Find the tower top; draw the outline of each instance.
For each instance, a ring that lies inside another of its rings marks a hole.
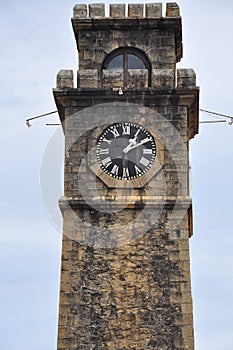
[[[153,102],[161,105],[166,100],[171,98],[171,92],[174,99],[179,99],[179,103],[183,105],[189,104],[189,138],[193,137],[198,131],[198,90],[196,86],[196,75],[193,69],[176,69],[176,64],[182,59],[182,23],[179,6],[174,2],[166,3],[166,10],[162,11],[162,3],[109,4],[109,12],[104,3],[78,4],[74,6],[72,22],[78,53],[77,85],[74,81],[72,70],[61,70],[57,77],[57,88],[55,96],[62,122],[65,118],[64,111],[65,99],[74,94],[76,98],[81,98],[86,107],[93,104],[93,96],[99,99],[99,103],[105,103],[117,99],[135,102],[135,96],[142,102],[146,98],[151,99],[154,94]],[[87,95],[87,91],[89,91],[90,104],[82,97]]]
[[[174,2],[166,3],[166,16],[162,17],[162,3],[147,3],[145,4],[137,3],[125,5],[126,4],[109,4],[109,16],[106,16],[106,7],[104,3],[95,3],[87,5],[85,4],[78,4],[73,7],[73,14],[72,23],[78,48],[79,49],[78,31],[86,30],[119,30],[123,31],[130,30],[136,30],[140,31],[146,29],[151,29],[157,31],[172,29],[175,33],[176,62],[180,61],[182,57],[182,26],[179,6]]]

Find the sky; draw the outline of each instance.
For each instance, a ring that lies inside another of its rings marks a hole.
[[[27,0],[17,1],[9,0],[0,2],[0,43],[1,47],[0,64],[1,75],[0,94],[1,121],[0,136],[1,148],[0,219],[0,344],[1,350],[56,350],[61,244],[61,234],[44,204],[43,190],[40,177],[46,178],[46,171],[43,167],[45,156],[49,156],[49,162],[60,165],[61,159],[63,138],[58,126],[46,126],[46,123],[59,123],[57,114],[33,121],[31,129],[26,127],[25,120],[36,115],[56,110],[51,89],[55,88],[57,72],[61,69],[70,69],[77,70],[77,51],[70,20],[75,1],[65,0],[31,1]],[[232,203],[233,193],[233,150],[232,146],[233,126],[224,123],[200,124],[199,134],[190,142],[190,155],[192,167],[192,189],[194,224],[194,236],[190,239],[191,257],[192,291],[194,303],[195,335],[196,350],[219,350],[232,348],[233,336],[233,299],[233,253]],[[200,104],[201,108],[233,116],[232,95],[232,83],[233,79],[232,62],[233,53],[232,34],[233,2],[229,0],[218,1],[214,0],[179,0],[183,22],[183,35],[184,57],[177,68],[194,68],[197,75],[197,84],[200,88]],[[57,169],[57,193],[51,193],[50,209],[57,215],[58,209],[57,201],[62,192],[62,169]],[[200,112],[200,121],[217,119]]]

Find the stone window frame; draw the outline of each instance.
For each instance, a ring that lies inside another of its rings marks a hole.
[[[107,68],[111,61],[118,56],[123,55],[123,61],[124,81],[124,86],[127,86],[128,80],[128,55],[130,54],[135,56],[141,60],[145,66],[145,69],[149,70],[148,71],[148,87],[152,86],[151,85],[151,72],[152,70],[150,62],[146,54],[141,50],[137,48],[133,47],[120,47],[110,52],[104,60],[102,66],[101,72],[108,69],[109,68]]]

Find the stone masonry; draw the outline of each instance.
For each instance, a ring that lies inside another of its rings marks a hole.
[[[155,349],[160,350],[194,350],[193,319],[190,272],[189,239],[192,235],[192,207],[189,189],[189,141],[198,131],[198,111],[199,91],[196,85],[196,75],[192,69],[175,69],[182,56],[182,32],[180,10],[176,3],[167,3],[166,16],[162,18],[162,3],[146,4],[121,4],[110,5],[109,17],[105,17],[105,4],[75,5],[72,22],[78,50],[79,66],[76,83],[72,70],[61,70],[57,76],[57,84],[54,95],[65,135],[65,164],[64,197],[59,200],[64,219],[58,335],[58,350],[88,350],[92,349],[131,350]],[[158,166],[144,184],[134,181],[128,187],[114,183],[103,174],[96,172],[95,148],[98,138],[107,125],[123,121],[136,123],[145,127],[153,134],[156,142]],[[149,62],[145,69],[107,70],[104,64],[113,51],[129,49]]]

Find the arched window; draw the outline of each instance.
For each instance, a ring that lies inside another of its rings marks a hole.
[[[135,48],[126,47],[124,48],[120,48],[115,50],[108,55],[104,61],[102,67],[103,70],[122,70],[124,73],[124,84],[126,87],[128,80],[128,70],[135,69],[147,69],[148,71],[148,86],[150,86],[151,74],[151,67],[149,61],[144,53],[140,50]]]

